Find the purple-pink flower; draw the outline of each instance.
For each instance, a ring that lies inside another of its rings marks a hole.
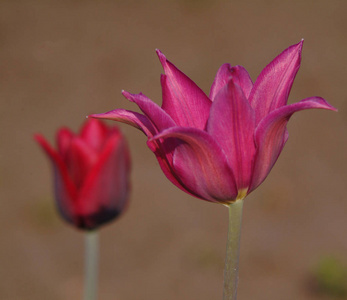
[[[56,134],[57,150],[53,149],[42,135],[35,135],[35,138],[52,162],[54,173],[55,200],[60,213],[65,220],[78,228],[89,230],[95,229],[119,216],[123,211],[128,203],[129,189],[130,159],[128,147],[124,137],[117,127],[110,127],[98,120],[89,119],[82,127],[80,133],[76,134],[67,128],[61,128]]]
[[[123,95],[129,100],[137,104],[143,114],[122,109],[117,109],[106,113],[90,115],[91,117],[114,120],[126,123],[140,129],[148,138],[147,144],[154,153],[163,171],[169,180],[182,190],[194,196],[208,201],[228,204],[243,198],[261,184],[269,173],[288,139],[286,125],[293,113],[307,109],[316,108],[336,110],[321,97],[309,97],[291,105],[287,105],[288,96],[300,64],[303,41],[285,50],[264,68],[254,84],[245,68],[224,63],[218,71],[208,96],[189,78],[177,68],[157,49],[157,53],[165,72],[161,77],[163,103],[161,107],[142,94],[133,94],[123,91]]]

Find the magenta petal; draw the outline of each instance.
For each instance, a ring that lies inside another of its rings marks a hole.
[[[114,135],[108,139],[103,150],[99,156],[98,160],[89,173],[80,192],[78,200],[78,207],[79,227],[93,229],[111,220],[120,214],[127,203],[129,187],[129,171],[130,165],[127,145],[125,141]]]
[[[265,67],[258,77],[254,85],[250,95],[249,100],[256,114],[256,125],[268,114],[272,111],[282,106],[286,105],[291,88],[295,77],[299,69],[301,60],[301,53],[303,44],[303,40],[299,43],[291,46],[285,50],[279,55],[269,64]]]
[[[153,125],[152,124],[148,119],[147,117],[139,113],[122,109],[117,109],[105,113],[88,115],[89,118],[103,119],[112,120],[122,122],[132,126],[142,131],[147,137],[151,137],[155,135],[157,132]]]
[[[210,117],[208,121],[207,131],[216,141],[223,150],[229,160],[228,162],[231,167],[236,180],[236,184],[239,191],[248,188],[250,182],[252,171],[252,162],[255,151],[255,146],[253,137],[255,126],[255,117],[254,112],[240,87],[230,79],[228,84],[222,88],[216,96],[211,108]]]
[[[175,145],[169,146],[172,144],[176,144],[172,141],[169,141],[169,139],[162,143],[158,140],[149,140],[147,143],[148,146],[152,151],[154,153],[161,168],[166,177],[176,186],[185,192],[194,196],[196,196],[186,189],[184,186],[176,176],[175,172],[174,172],[172,167],[173,163],[173,156],[171,151],[167,150],[175,147]]]
[[[255,140],[257,148],[255,159],[252,182],[249,191],[250,192],[262,183],[274,165],[288,137],[286,126],[292,114],[298,111],[314,108],[322,109],[337,110],[326,102],[323,98],[317,97],[310,97],[293,104],[279,108],[280,109],[275,110],[262,120],[257,127],[255,133]]]
[[[225,86],[226,86],[232,76],[234,82],[240,86],[247,99],[249,95],[253,86],[253,83],[246,69],[238,65],[233,67],[229,64],[223,64],[219,69],[217,73],[214,81],[212,85],[209,98],[213,101],[220,90]]]
[[[210,99],[206,95],[192,80],[179,70],[170,62],[166,58],[159,50],[156,51],[165,72],[161,79],[163,98],[162,108],[170,115],[177,125],[182,126],[199,128],[200,129],[204,129],[209,115],[209,111],[211,103]]]
[[[176,138],[183,142],[176,147],[173,158],[173,170],[184,186],[194,195],[200,198],[213,202],[229,203],[236,199],[237,191],[234,177],[224,154],[212,137],[205,132],[194,128],[175,127],[168,129],[154,137],[154,139],[161,139]]]
[[[66,221],[74,225],[75,215],[76,215],[75,206],[77,198],[77,190],[69,175],[65,164],[62,159],[59,155],[48,143],[43,136],[39,135],[35,135],[35,139],[40,145],[50,159],[52,163],[54,171],[55,180],[54,185],[56,204],[61,214]]]
[[[156,128],[158,132],[159,132],[170,127],[176,126],[175,122],[171,118],[163,109],[151,100],[141,93],[139,94],[132,94],[128,92],[122,90],[122,94],[129,100],[137,104],[147,117],[153,124]]]

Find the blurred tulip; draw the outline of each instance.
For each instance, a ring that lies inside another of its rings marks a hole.
[[[90,117],[114,120],[129,124],[143,131],[148,137],[148,146],[155,154],[163,171],[169,180],[185,192],[208,201],[229,204],[243,198],[261,184],[269,173],[281,152],[288,137],[286,125],[293,113],[310,108],[336,110],[321,97],[311,97],[294,104],[287,105],[289,93],[300,64],[303,41],[285,50],[270,63],[260,74],[254,84],[246,70],[241,66],[231,67],[228,63],[221,66],[212,85],[209,97],[189,78],[179,70],[157,49],[157,53],[165,72],[161,79],[163,100],[162,108],[142,94],[133,94],[123,91],[123,95],[129,100],[136,103],[144,114],[121,109],[117,109],[103,114],[95,114]]]
[[[115,127],[110,128],[99,120],[89,119],[83,126],[79,134],[75,134],[67,128],[60,129],[57,133],[57,150],[50,146],[42,135],[35,135],[35,138],[52,162],[54,170],[55,184],[55,199],[60,213],[66,221],[81,229],[92,230],[114,219],[123,212],[128,202],[129,188],[130,157],[126,141],[120,131]]]

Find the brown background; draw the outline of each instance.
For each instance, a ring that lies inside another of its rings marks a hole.
[[[65,125],[77,130],[87,114],[107,111],[118,107],[137,109],[119,94],[124,89],[134,93],[143,92],[160,105],[162,99],[159,78],[162,69],[153,49],[159,48],[207,93],[218,68],[222,63],[240,64],[246,67],[254,80],[264,66],[285,48],[305,38],[302,67],[295,82],[290,98],[291,103],[309,96],[320,95],[339,109],[338,113],[323,111],[305,111],[294,116],[289,125],[290,138],[279,160],[267,180],[246,200],[243,221],[240,269],[239,300],[283,300],[326,299],[313,292],[309,285],[311,269],[324,255],[332,255],[347,263],[346,214],[346,108],[347,2],[343,0],[257,1],[81,1],[0,1],[0,135],[1,141],[0,164],[0,190],[1,196],[0,223],[0,299],[81,299],[84,235],[60,221],[54,210],[50,166],[32,138],[33,133],[41,132],[52,141],[56,128]],[[190,299],[209,300],[222,298],[223,265],[227,226],[227,210],[222,206],[194,199],[174,187],[163,175],[142,134],[129,126],[120,125],[129,139],[133,161],[131,206],[121,219],[101,230],[100,300]]]

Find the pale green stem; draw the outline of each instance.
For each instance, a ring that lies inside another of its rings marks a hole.
[[[86,232],[85,237],[85,267],[84,290],[84,300],[97,300],[98,270],[99,243],[98,234],[98,230],[93,230],[95,231],[90,231]]]
[[[229,222],[227,244],[226,249],[226,253],[224,275],[224,281],[223,300],[236,300],[237,296],[238,271],[239,265],[240,236],[241,232],[241,223],[242,215],[243,199],[241,199],[229,205]]]

